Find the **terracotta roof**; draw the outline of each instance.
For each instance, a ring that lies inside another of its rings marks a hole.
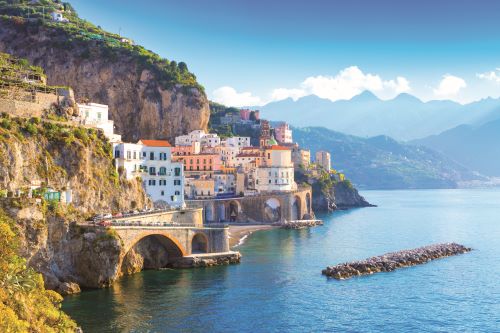
[[[172,147],[170,143],[168,141],[164,140],[140,140],[139,142],[145,145],[145,146],[158,147]]]
[[[276,145],[271,146],[269,149],[274,150],[290,150],[290,148],[288,147]]]

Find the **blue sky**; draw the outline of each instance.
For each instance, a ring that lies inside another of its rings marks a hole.
[[[500,1],[460,0],[384,0],[304,1],[223,0],[173,1],[145,0],[139,1],[121,0],[70,0],[82,17],[111,31],[121,33],[168,59],[186,62],[212,99],[231,105],[256,105],[288,97],[297,98],[310,94],[333,100],[349,98],[367,88],[383,99],[391,98],[402,92],[408,92],[424,100],[445,99],[467,102],[489,96],[500,97],[500,38],[498,34],[500,30]]]

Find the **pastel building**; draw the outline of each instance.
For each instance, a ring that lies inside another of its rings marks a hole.
[[[230,137],[225,139],[225,141],[223,141],[223,145],[227,147],[236,147],[240,148],[247,147],[251,146],[250,141],[250,137],[243,137],[233,136],[235,137]]]
[[[331,156],[329,152],[325,151],[319,151],[317,152],[316,153],[316,163],[328,172],[330,171],[331,167]]]
[[[297,186],[294,180],[294,169],[291,157],[291,148],[275,145],[265,149],[264,152],[265,155],[261,166],[255,169],[254,173],[255,181],[255,189],[259,192],[284,191],[289,191],[296,190]]]
[[[87,103],[85,104],[77,104],[79,111],[79,117],[78,119],[81,124],[101,129],[106,137],[112,142],[117,142],[121,141],[121,136],[117,134],[114,134],[114,122],[108,119],[109,114],[109,110],[108,105],[99,104],[95,103]]]
[[[298,167],[302,165],[304,167],[306,167],[310,165],[311,158],[310,151],[311,150],[302,149],[297,146],[296,146],[292,148],[292,159],[294,166],[294,167]]]
[[[276,140],[281,144],[286,144],[293,143],[292,135],[292,131],[287,123],[280,123],[279,125],[275,127],[274,131]]]
[[[219,155],[217,154],[202,153],[200,154],[173,156],[173,160],[182,164],[184,170],[188,174],[200,174],[206,171],[221,171],[221,160]]]
[[[201,147],[212,147],[219,146],[221,142],[220,137],[216,134],[208,134],[203,130],[195,130],[186,135],[179,136],[175,138],[175,146],[191,146],[195,142],[200,143]]]
[[[140,177],[146,193],[155,203],[160,202],[164,202],[168,204],[172,207],[184,207],[184,181],[183,164],[172,160],[171,146],[167,141],[161,140],[140,140],[137,144],[127,143],[115,143],[114,148],[115,164],[119,172],[124,173],[127,179],[131,179],[135,177]]]

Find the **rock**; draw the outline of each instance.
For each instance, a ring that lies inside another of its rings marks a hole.
[[[57,290],[61,295],[65,295],[76,294],[81,292],[80,286],[76,283],[72,282],[64,282],[60,284]]]
[[[369,258],[362,261],[350,262],[328,267],[322,271],[322,274],[337,279],[343,279],[363,275],[368,275],[379,272],[391,272],[398,268],[412,266],[425,263],[431,260],[464,253],[471,251],[471,249],[459,244],[453,243],[445,243],[443,244],[437,244],[410,250],[406,250],[385,254],[381,256]]]

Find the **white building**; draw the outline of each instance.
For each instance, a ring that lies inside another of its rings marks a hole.
[[[199,142],[201,145],[201,147],[215,147],[220,145],[221,141],[217,134],[208,134],[204,132],[206,131],[200,130],[195,130],[186,135],[179,136],[175,138],[175,146],[191,146],[195,142]]]
[[[66,23],[70,21],[66,18],[64,18],[62,13],[60,12],[55,11],[51,13],[51,17],[53,21],[57,22],[61,22]]]
[[[184,207],[184,181],[183,162],[172,162],[171,146],[167,141],[159,140],[140,140],[137,144],[127,143],[118,143],[114,145],[115,164],[118,170],[125,173],[127,179],[131,179],[135,177],[141,177],[144,188],[147,194],[155,202],[159,202],[163,201],[173,207]]]
[[[315,157],[316,155],[316,163],[328,172],[330,171],[331,167],[331,156],[329,152],[323,151],[317,151]]]
[[[291,151],[289,148],[280,146],[272,146],[272,147],[265,149],[265,157],[261,166],[255,169],[254,173],[255,183],[255,189],[260,192],[281,191],[292,191],[297,189],[297,186],[294,180],[294,169],[291,157]]]
[[[215,174],[213,177],[215,181],[214,189],[216,194],[236,193],[236,181],[235,174],[229,173],[218,173],[220,174]]]
[[[87,103],[85,104],[77,104],[79,111],[79,122],[84,125],[89,126],[95,127],[103,130],[105,136],[112,142],[121,142],[121,136],[117,134],[114,134],[114,122],[108,119],[109,109],[107,105],[100,104],[94,103]]]
[[[292,135],[292,131],[287,123],[282,123],[275,127],[275,135],[276,139],[280,144],[293,143]]]
[[[236,136],[232,137],[226,138],[224,142],[223,143],[224,146],[229,147],[237,147],[241,148],[245,147],[249,147],[251,146],[250,141],[250,137],[241,137]]]

